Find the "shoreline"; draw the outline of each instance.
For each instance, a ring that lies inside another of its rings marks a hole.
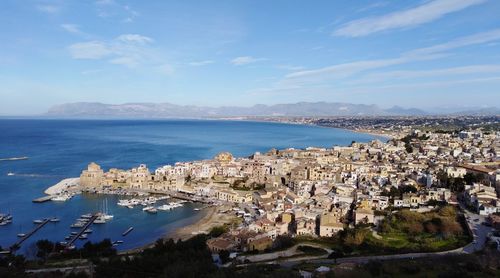
[[[220,212],[219,207],[214,206],[210,206],[201,210],[199,214],[179,221],[187,221],[191,223],[184,226],[177,227],[166,233],[158,239],[178,241],[179,240],[185,241],[199,234],[208,234],[212,228],[226,224],[231,223],[235,217]],[[118,251],[118,255],[122,255],[138,253],[155,245],[156,240],[143,246],[138,247],[126,250]],[[176,225],[175,221],[172,225]]]

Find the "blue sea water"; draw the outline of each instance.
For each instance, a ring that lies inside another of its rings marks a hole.
[[[18,233],[25,233],[34,228],[32,220],[56,216],[62,220],[58,223],[49,223],[22,245],[21,253],[33,256],[34,244],[39,239],[62,241],[71,231],[69,227],[80,215],[100,210],[106,198],[110,213],[114,215],[114,219],[106,224],[92,226],[93,233],[88,237],[92,242],[106,238],[125,241],[118,249],[130,249],[150,243],[166,233],[195,220],[199,212],[192,209],[198,205],[190,204],[170,212],[160,212],[155,215],[144,213],[140,208],[132,209],[117,206],[118,197],[109,195],[80,195],[64,203],[48,202],[40,204],[32,203],[33,198],[42,197],[45,189],[65,178],[78,176],[88,163],[94,161],[106,170],[112,167],[127,169],[145,163],[151,171],[160,166],[177,162],[211,158],[221,151],[228,151],[237,156],[247,156],[257,151],[264,152],[272,148],[304,148],[309,146],[330,147],[334,145],[346,145],[353,141],[364,142],[377,138],[371,135],[357,133],[344,130],[311,126],[239,121],[185,120],[146,121],[138,120],[62,120],[0,119],[0,158],[28,156],[29,160],[9,161],[0,161],[0,213],[11,213],[14,217],[12,225],[0,226],[0,246],[7,247],[16,242]],[[128,236],[122,238],[122,233],[130,226],[136,227]],[[8,176],[9,171],[16,175]]]

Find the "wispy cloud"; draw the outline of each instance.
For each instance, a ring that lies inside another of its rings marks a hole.
[[[241,65],[245,65],[262,61],[267,60],[264,58],[257,58],[250,56],[241,56],[235,58],[230,61],[231,64],[239,66]]]
[[[74,24],[61,24],[61,27],[68,32],[76,34],[78,34],[82,33],[79,28],[79,26]]]
[[[49,4],[41,4],[36,6],[37,9],[42,12],[52,14],[58,13],[61,9],[61,7],[57,5]]]
[[[134,20],[141,14],[128,5],[123,5],[113,0],[99,0],[95,2],[97,9],[97,15],[103,18],[122,17],[121,22],[130,23],[134,21]]]
[[[305,70],[303,69],[305,68],[301,66],[297,66],[285,64],[283,65],[277,65],[276,68],[284,70],[295,71]]]
[[[496,74],[500,73],[500,65],[469,65],[471,66],[466,66],[446,68],[426,70],[410,70],[390,71],[378,73],[373,73],[366,76],[366,78],[375,82],[380,80],[395,79],[409,79],[413,78],[449,76],[463,75],[484,74]]]
[[[69,46],[69,50],[71,55],[74,59],[100,59],[105,57],[113,53],[110,47],[104,43],[99,41],[92,41],[88,42],[76,43]]]
[[[416,7],[391,13],[386,15],[363,18],[348,22],[333,32],[334,36],[359,37],[364,36],[383,31],[395,29],[410,28],[436,20],[447,14],[459,11],[474,5],[477,5],[485,2],[487,0],[433,0]]]
[[[442,52],[450,50],[457,48],[463,47],[480,44],[489,43],[495,41],[500,40],[500,27],[499,29],[495,29],[475,34],[469,36],[461,37],[445,43],[436,45],[429,47],[417,49],[413,51],[409,52],[409,54],[414,55],[418,55],[425,54]]]
[[[134,67],[140,64],[150,56],[147,45],[152,43],[154,39],[138,34],[123,34],[110,41],[91,41],[72,44],[68,48],[71,55],[74,59],[107,59],[111,63],[130,67]]]
[[[204,60],[202,61],[195,61],[188,63],[190,66],[203,66],[207,65],[212,64],[215,62],[211,60]]]
[[[500,40],[500,29],[480,33],[469,36],[461,37],[443,44],[439,44],[429,47],[416,49],[405,52],[396,57],[383,59],[363,60],[336,64],[320,68],[304,70],[300,70],[287,74],[268,88],[258,89],[261,91],[271,92],[275,91],[278,92],[296,90],[302,90],[322,86],[328,86],[337,88],[358,83],[374,82],[374,83],[386,81],[390,78],[411,78],[454,75],[481,74],[496,74],[500,73],[500,65],[483,65],[465,66],[445,69],[441,69],[412,71],[392,71],[384,73],[379,73],[373,72],[378,70],[394,66],[417,62],[439,59],[452,55],[448,51],[462,47],[479,44],[485,44]],[[356,76],[356,82],[352,81],[354,76]]]
[[[121,35],[116,39],[123,42],[129,42],[143,44],[152,43],[154,40],[152,38],[145,36],[137,34],[123,34],[125,35]]]

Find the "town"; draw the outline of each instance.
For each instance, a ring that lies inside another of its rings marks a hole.
[[[144,164],[130,170],[110,169],[106,172],[93,162],[80,175],[80,186],[87,191],[118,190],[167,194],[218,205],[226,213],[238,215],[239,222],[228,223],[229,228],[219,235],[207,241],[208,248],[215,253],[226,251],[252,252],[269,251],[283,237],[306,237],[310,240],[333,237],[343,231],[370,226],[376,238],[383,238],[376,232],[383,233],[392,218],[405,211],[424,215],[443,208],[466,208],[472,212],[463,216],[474,237],[470,247],[476,250],[483,248],[487,235],[493,240],[500,240],[490,232],[491,227],[500,229],[500,173],[499,166],[500,148],[499,133],[472,129],[455,133],[432,132],[413,129],[408,132],[400,132],[386,142],[375,140],[368,143],[353,142],[348,146],[334,146],[330,148],[318,148],[271,150],[266,153],[257,152],[247,158],[236,158],[226,151],[209,160],[177,163],[161,167],[152,172]],[[442,229],[459,235],[461,229],[458,223],[450,223]],[[424,230],[431,234],[434,228],[425,223]],[[253,260],[247,256],[247,262]]]

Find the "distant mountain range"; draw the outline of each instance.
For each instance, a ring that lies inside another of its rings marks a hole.
[[[249,107],[224,106],[222,107],[186,106],[167,103],[140,103],[110,104],[84,102],[70,103],[54,106],[43,116],[51,117],[70,118],[213,118],[236,117],[277,116],[419,116],[445,114],[456,115],[500,115],[500,109],[494,107],[469,109],[461,111],[445,112],[430,112],[414,108],[404,108],[397,106],[387,109],[383,109],[375,105],[354,104],[346,103],[312,102],[302,102],[290,104],[286,104],[266,105],[260,104]]]

